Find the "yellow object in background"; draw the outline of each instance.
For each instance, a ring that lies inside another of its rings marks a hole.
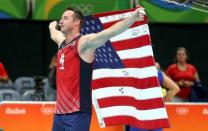
[[[167,94],[167,90],[164,88],[162,88],[162,94],[164,98]]]

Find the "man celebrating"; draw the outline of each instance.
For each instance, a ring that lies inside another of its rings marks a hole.
[[[115,24],[109,28],[100,32],[86,35],[82,36],[80,34],[80,29],[83,22],[83,15],[79,10],[71,8],[67,8],[63,14],[59,23],[60,29],[61,31],[57,30],[58,23],[55,21],[50,23],[49,27],[52,40],[56,42],[59,48],[57,55],[57,94],[56,107],[53,125],[53,131],[57,131],[61,130],[68,131],[88,131],[90,126],[91,116],[91,91],[90,84],[91,86],[92,68],[92,64],[94,60],[96,47],[97,48],[103,45],[111,38],[123,32],[129,28],[136,20],[144,20],[143,8],[139,8],[134,11],[129,17]]]

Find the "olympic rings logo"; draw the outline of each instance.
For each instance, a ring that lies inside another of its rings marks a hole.
[[[72,4],[71,7],[74,7],[82,11],[83,14],[88,15],[93,13],[94,9],[94,8],[93,4]]]
[[[50,115],[54,114],[55,110],[55,108],[53,107],[46,107],[43,105],[40,110],[43,115]]]
[[[176,109],[176,113],[179,115],[187,115],[189,112],[189,108],[187,107],[177,107]]]

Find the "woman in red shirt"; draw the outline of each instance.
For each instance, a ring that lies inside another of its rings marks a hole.
[[[168,76],[178,84],[180,88],[180,91],[175,98],[174,101],[181,102],[185,102],[189,101],[190,93],[191,93],[191,89],[194,84],[194,82],[198,82],[200,81],[199,78],[197,71],[197,70],[194,65],[189,64],[188,61],[188,54],[187,50],[183,47],[179,47],[176,52],[176,63],[169,66],[166,72]]]

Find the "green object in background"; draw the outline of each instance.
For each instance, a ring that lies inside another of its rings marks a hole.
[[[86,15],[94,14],[103,12],[107,12],[111,11],[128,9],[131,7],[130,0],[31,0],[32,3],[29,7],[27,3],[29,0],[0,0],[0,19],[27,19],[27,18],[35,20],[58,20],[61,16],[66,7],[70,6],[75,7],[79,9]],[[208,23],[208,3],[196,4],[192,3],[183,9],[182,7],[171,4],[165,4],[164,0],[137,0],[146,10],[148,16],[151,23]],[[31,12],[26,10],[30,8]],[[174,0],[168,0],[173,2]],[[29,15],[27,14],[32,13]]]
[[[0,131],[4,131],[1,127],[0,130]]]
[[[39,20],[49,20],[60,19],[61,15],[65,9],[66,7],[70,6],[75,7],[81,10],[84,14],[85,15],[93,14],[103,12],[107,12],[117,10],[129,9],[130,8],[130,4],[129,0],[31,0],[31,6],[28,6],[27,2],[29,2],[29,0],[0,0],[0,19],[6,19],[4,18],[13,19],[27,19],[27,14],[32,12],[31,17],[28,18],[30,19]],[[27,9],[31,9],[28,12]]]
[[[26,18],[26,1],[24,0],[0,0],[0,13],[5,15],[9,17],[9,18],[22,19]]]
[[[38,7],[37,5],[33,15],[33,19],[39,20],[43,20],[50,19],[48,20],[60,19],[61,16],[66,7],[71,6],[71,7],[75,7],[79,9],[83,12],[84,15],[88,15],[98,13],[111,11],[118,10],[128,9],[130,8],[130,4],[129,0],[101,0],[103,1],[95,0],[52,0],[54,1],[48,0],[36,0],[36,4],[40,5]]]
[[[147,10],[145,10],[148,15],[149,19],[150,22],[153,23],[208,23],[208,10],[201,7],[197,7],[197,5],[191,4],[190,8],[184,9],[185,10],[178,8],[168,8],[169,5],[170,7],[170,4],[167,4],[167,9],[163,6],[158,4],[155,4],[154,0],[139,0],[139,3]],[[157,0],[160,1],[162,0]]]

